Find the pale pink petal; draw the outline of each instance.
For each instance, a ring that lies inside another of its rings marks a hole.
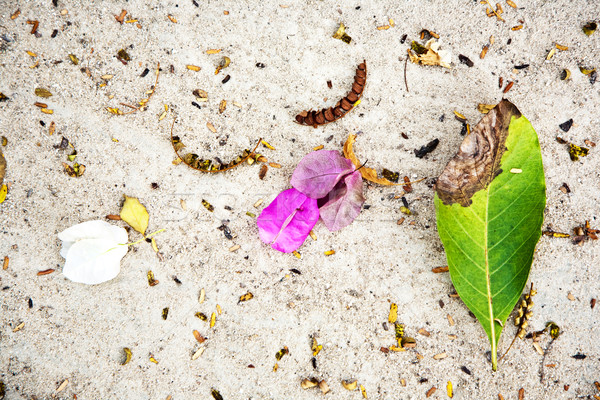
[[[309,197],[314,199],[318,199],[327,195],[342,178],[354,170],[353,164],[347,159],[341,156],[338,151],[321,150],[310,153],[303,158],[298,165],[293,174],[290,182],[292,186]]]

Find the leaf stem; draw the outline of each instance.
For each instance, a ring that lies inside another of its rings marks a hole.
[[[162,228],[148,235],[137,241],[128,243],[120,244],[118,245],[124,245],[131,246],[139,243],[154,236],[155,235],[162,232],[166,230],[166,228]]]

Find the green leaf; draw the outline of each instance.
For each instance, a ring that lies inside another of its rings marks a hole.
[[[483,118],[464,140],[457,155],[450,161],[437,181],[435,200],[438,232],[444,245],[452,281],[462,300],[478,319],[487,334],[491,346],[492,368],[496,371],[498,341],[505,322],[520,297],[529,275],[535,247],[540,237],[546,199],[544,174],[540,148],[537,135],[529,121],[508,100],[503,100]]]

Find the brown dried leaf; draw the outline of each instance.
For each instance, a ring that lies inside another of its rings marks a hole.
[[[359,170],[363,178],[369,181],[383,185],[398,185],[384,178],[379,178],[376,170],[364,166]],[[361,167],[362,163],[358,160],[353,150],[353,145],[356,139],[356,135],[350,134],[345,144],[343,149],[344,157],[349,158],[356,168]]]

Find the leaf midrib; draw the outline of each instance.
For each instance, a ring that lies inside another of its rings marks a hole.
[[[493,311],[490,275],[489,265],[488,244],[488,226],[489,214],[488,216],[490,191],[489,186],[485,189],[486,193],[485,209],[484,234],[484,239],[485,263],[486,283],[488,305],[488,309],[490,317],[489,321],[490,325],[491,350],[492,358],[496,353],[496,343],[495,324]]]

